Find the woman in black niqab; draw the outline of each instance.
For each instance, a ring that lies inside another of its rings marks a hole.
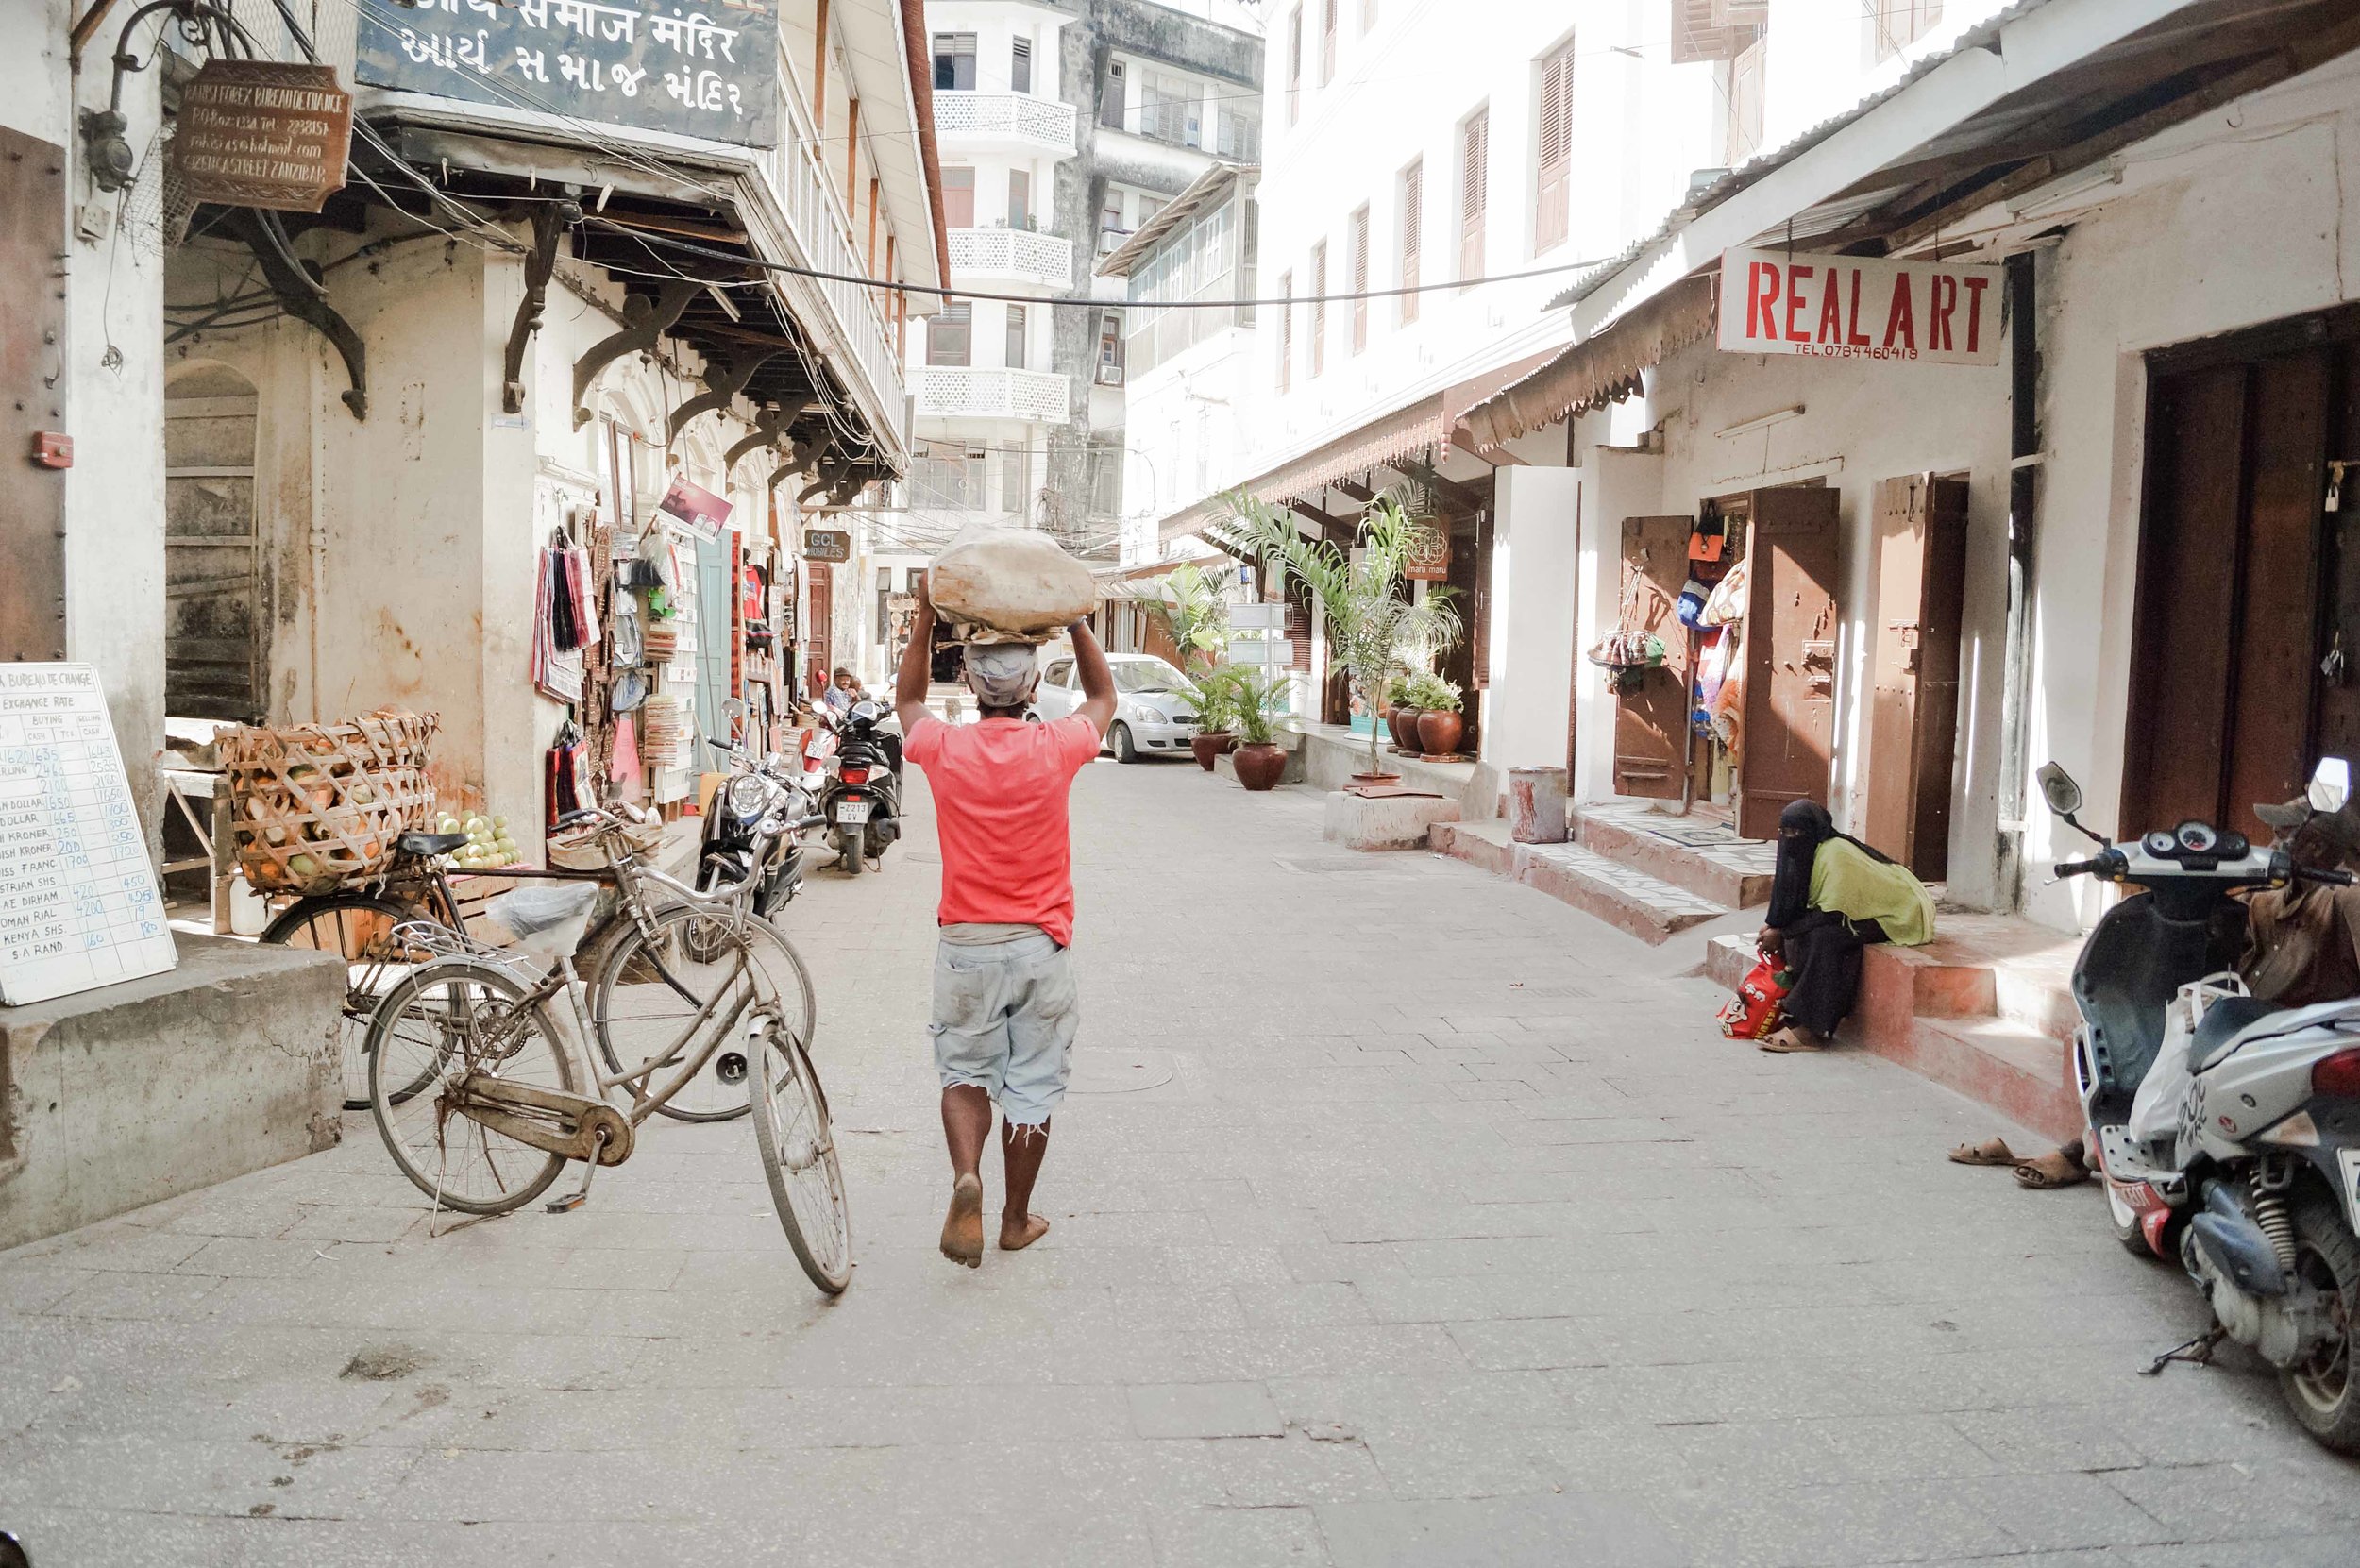
[[[1791,1024],[1760,1043],[1764,1051],[1785,1053],[1822,1050],[1857,1001],[1863,946],[1887,939],[1876,919],[1851,920],[1838,913],[1811,907],[1811,891],[1814,863],[1820,847],[1830,839],[1846,840],[1878,862],[1891,864],[1891,858],[1856,838],[1838,832],[1825,807],[1807,799],[1792,801],[1782,810],[1769,906],[1758,942],[1763,951],[1780,959],[1792,978],[1784,1006]]]

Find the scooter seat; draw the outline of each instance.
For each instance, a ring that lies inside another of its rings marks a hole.
[[[2191,1045],[2191,1071],[2205,1071],[2227,1055],[2239,1035],[2249,1026],[2269,1015],[2283,1010],[2275,1003],[2253,997],[2227,997],[2212,1003],[2198,1024]]]

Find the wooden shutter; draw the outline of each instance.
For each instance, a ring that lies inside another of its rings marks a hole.
[[[1311,668],[1311,648],[1312,625],[1308,591],[1289,572],[1285,592],[1284,634],[1290,644],[1289,670],[1308,674]]]
[[[1290,126],[1296,123],[1299,113],[1302,69],[1302,12],[1299,7],[1290,14],[1288,22],[1286,110],[1287,123]]]
[[[1423,213],[1423,160],[1410,163],[1401,176],[1400,252],[1400,285],[1406,290],[1415,290],[1421,281],[1421,250]],[[1404,325],[1417,320],[1421,296],[1412,291],[1399,297],[1399,319]]]
[[[1665,0],[1670,12],[1670,64],[1732,59],[1750,44],[1766,23],[1767,9],[1765,0]]]
[[[1307,287],[1309,299],[1308,376],[1313,379],[1322,374],[1323,368],[1324,319],[1327,312],[1323,297],[1327,291],[1326,243],[1323,240],[1312,247]]]
[[[1802,798],[1827,804],[1831,750],[1838,604],[1838,491],[1822,485],[1765,489],[1752,493],[1748,552],[1748,607],[1744,634],[1745,694],[1740,739],[1738,834],[1756,840],[1776,838],[1779,814],[1789,802]]]
[[[1350,228],[1350,292],[1363,296],[1368,289],[1370,231],[1370,209],[1364,204],[1353,213]],[[1360,296],[1352,302],[1352,352],[1356,355],[1366,349],[1369,325],[1369,300]]]
[[[1473,115],[1461,128],[1459,279],[1466,280],[1481,278],[1484,267],[1484,232],[1488,205],[1488,107]]]
[[[1337,50],[1339,0],[1323,0],[1323,15],[1319,84],[1323,87],[1333,80]]]
[[[1020,93],[1029,93],[1031,90],[1031,42],[1027,39],[1019,38],[1012,41],[1011,57],[1011,91]]]
[[[1544,253],[1566,239],[1569,228],[1569,192],[1574,44],[1570,37],[1542,62],[1539,119],[1539,161],[1536,215],[1535,255]]]
[[[1280,303],[1278,312],[1278,354],[1276,371],[1276,388],[1283,394],[1290,386],[1292,351],[1291,272],[1281,273],[1278,285]]]
[[[1682,770],[1686,762],[1689,710],[1688,633],[1677,619],[1677,600],[1688,576],[1687,546],[1694,523],[1686,516],[1626,517],[1621,526],[1621,585],[1617,626],[1650,632],[1664,643],[1666,665],[1644,672],[1636,689],[1617,695],[1613,762],[1614,790],[1620,794],[1652,798],[1679,798],[1683,788]]]

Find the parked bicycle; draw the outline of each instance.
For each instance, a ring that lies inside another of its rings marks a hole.
[[[346,964],[347,983],[339,1037],[345,1109],[364,1110],[371,1104],[366,1042],[371,1020],[387,990],[430,953],[396,936],[403,925],[425,923],[464,934],[465,924],[442,858],[466,842],[464,835],[405,832],[396,838],[391,866],[373,882],[295,901],[264,929],[261,941],[336,954]],[[590,1012],[599,1054],[611,1071],[620,1071],[636,1035],[656,1033],[694,1006],[668,968],[674,950],[695,950],[700,927],[684,916],[630,918],[631,900],[621,896],[589,934]],[[494,874],[518,880],[592,881],[614,885],[638,870],[640,850],[627,835],[650,832],[649,823],[617,819],[629,864],[620,871],[610,864],[551,868],[506,868]],[[743,1081],[716,1079],[662,1107],[665,1116],[692,1121],[724,1120],[747,1114]],[[816,1000],[800,958],[789,946],[780,956],[799,991],[801,1037],[808,1046],[816,1031]],[[743,882],[714,890],[734,902],[753,900],[757,887]],[[797,827],[817,825],[817,816],[799,820]]]
[[[493,900],[486,912],[518,939],[503,950],[432,921],[402,922],[392,935],[402,949],[424,955],[378,1003],[365,1043],[373,1117],[396,1166],[441,1206],[484,1216],[515,1210],[540,1197],[570,1159],[584,1164],[581,1187],[546,1206],[555,1213],[581,1206],[598,1169],[629,1159],[637,1127],[684,1095],[721,1082],[750,1100],[762,1164],[782,1225],[802,1269],[822,1291],[841,1292],[851,1276],[849,1213],[825,1095],[810,1058],[802,1005],[777,984],[781,956],[799,983],[802,970],[784,935],[753,914],[736,889],[708,896],[635,861],[624,818],[603,812],[585,814],[607,855],[627,922],[624,943],[658,971],[664,986],[695,1005],[676,1034],[636,1019],[627,1034],[587,1003],[571,957],[590,932],[596,886],[521,887]],[[575,1043],[595,1037],[609,1059],[602,1073]],[[562,994],[574,1027],[570,1034],[555,1004]],[[628,1091],[627,1107],[609,1103],[614,1089]]]

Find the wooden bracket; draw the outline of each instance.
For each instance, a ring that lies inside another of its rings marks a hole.
[[[757,412],[753,424],[753,431],[727,450],[722,461],[722,473],[728,474],[741,458],[766,447],[773,447],[784,434],[786,424],[801,411],[790,411],[780,405],[766,405]]]
[[[703,379],[706,391],[678,406],[669,416],[666,429],[667,442],[675,438],[687,424],[701,413],[724,410],[747,385],[756,373],[782,350],[774,349],[745,354],[708,362]]]
[[[357,420],[365,421],[367,413],[366,347],[356,329],[328,303],[324,286],[294,254],[275,218],[252,209],[234,208],[223,219],[223,227],[247,245],[257,261],[266,284],[288,313],[307,323],[325,336],[343,359],[350,385],[341,397]]]
[[[707,285],[699,280],[683,279],[665,282],[652,303],[643,295],[632,295],[623,308],[624,327],[585,352],[576,363],[573,376],[574,427],[579,429],[592,418],[585,397],[597,376],[609,364],[628,352],[651,352],[662,334],[676,323],[693,298],[702,293]]]
[[[524,290],[505,347],[503,365],[502,406],[504,413],[514,415],[522,412],[526,394],[521,376],[526,346],[542,323],[548,282],[553,275],[559,244],[565,231],[582,221],[582,208],[572,201],[540,203],[531,211],[533,242],[525,261]]]

